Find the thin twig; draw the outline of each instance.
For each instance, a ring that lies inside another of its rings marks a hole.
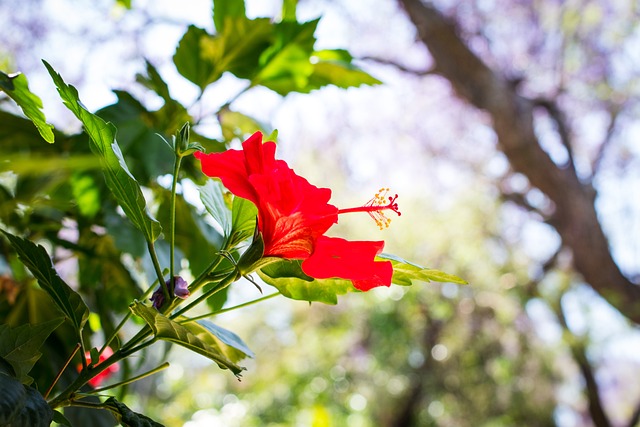
[[[77,343],[72,353],[68,359],[67,360],[65,364],[59,372],[50,386],[47,390],[44,395],[44,399],[47,399],[49,395],[59,380],[61,376],[68,366],[73,358],[81,347],[80,343]]]

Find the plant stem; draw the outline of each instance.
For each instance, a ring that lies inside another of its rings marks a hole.
[[[167,285],[165,282],[164,278],[153,242],[148,241],[147,244],[148,250],[159,282],[162,288],[164,296],[166,301],[170,301],[170,296]]]
[[[170,319],[174,319],[187,311],[191,309],[204,300],[210,297],[216,293],[222,290],[228,286],[236,280],[237,273],[235,270],[225,277],[214,287],[200,296],[189,304],[170,316]]]
[[[169,367],[170,366],[168,362],[166,362],[151,370],[139,375],[123,381],[107,386],[84,393],[85,394],[96,394],[110,389],[129,384],[154,374]]]
[[[175,257],[175,230],[176,208],[176,195],[178,180],[182,157],[180,155],[176,155],[174,164],[173,179],[171,191],[170,210],[169,226],[170,262],[169,270],[170,269],[169,281],[171,281],[171,289],[175,289],[174,269]],[[170,301],[165,294],[166,301]]]
[[[209,317],[215,315],[221,314],[227,312],[252,305],[272,298],[276,296],[280,295],[280,292],[275,292],[273,293],[254,300],[231,307],[212,312],[183,320],[178,323],[183,324]]]
[[[43,396],[46,400],[52,390],[59,380],[61,376],[68,366],[73,358],[80,348],[81,347],[80,343],[78,343],[62,368],[58,373],[57,375],[50,386],[47,390],[45,394]]]

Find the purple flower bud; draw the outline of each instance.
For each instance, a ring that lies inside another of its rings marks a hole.
[[[153,307],[157,309],[158,311],[163,306],[164,302],[164,294],[162,290],[162,288],[158,288],[158,289],[154,291],[150,299],[153,303]]]
[[[174,295],[182,299],[186,299],[190,294],[187,283],[184,279],[179,276],[175,276],[174,279],[175,288],[174,289]]]
[[[169,290],[169,293],[178,298],[185,299],[190,295],[187,282],[179,276],[174,276],[174,289],[171,289],[171,281],[169,278],[165,283]],[[153,307],[160,311],[165,302],[164,293],[161,287],[160,287],[154,291],[150,299],[153,303]]]

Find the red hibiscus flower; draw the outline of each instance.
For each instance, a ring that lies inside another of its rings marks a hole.
[[[364,206],[340,210],[328,203],[331,196],[331,189],[316,187],[297,174],[282,160],[275,160],[275,142],[262,142],[262,133],[257,132],[243,143],[243,149],[207,154],[200,152],[194,154],[201,162],[203,171],[207,176],[220,178],[225,187],[235,195],[250,200],[258,207],[258,229],[262,234],[265,246],[264,255],[289,259],[303,259],[302,268],[307,275],[318,279],[336,277],[351,280],[357,289],[368,290],[377,286],[389,286],[391,282],[392,267],[389,261],[375,261],[375,257],[382,249],[385,242],[361,241],[351,241],[323,236],[338,219],[338,214],[353,212],[367,212],[381,228],[387,226],[390,220],[384,215],[384,210],[391,210],[399,214],[396,198],[378,195]]]
[[[94,389],[97,388],[106,380],[119,370],[119,366],[117,364],[113,364],[100,373],[94,377],[88,382]],[[113,355],[113,351],[110,347],[106,347],[100,356],[99,361],[97,365],[107,359]],[[90,353],[86,352],[85,356],[88,364],[90,364],[91,360]],[[82,369],[82,365],[78,365],[76,370],[81,371]]]

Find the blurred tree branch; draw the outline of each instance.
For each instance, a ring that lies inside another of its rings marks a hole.
[[[499,147],[506,156],[514,170],[525,175],[533,186],[541,190],[552,202],[555,208],[550,223],[557,230],[565,246],[571,249],[575,268],[592,288],[629,319],[640,324],[640,288],[623,275],[612,257],[607,240],[598,219],[594,204],[596,191],[590,184],[581,182],[574,168],[566,165],[557,165],[543,149],[534,131],[534,110],[537,102],[519,95],[513,84],[485,64],[477,55],[472,52],[459,35],[455,24],[431,5],[417,0],[398,0],[417,29],[419,39],[429,50],[435,62],[435,73],[449,80],[458,95],[476,107],[485,111],[491,116]],[[547,108],[549,113],[559,126],[558,130],[562,133],[564,128],[560,125],[561,117]],[[568,132],[561,137],[569,138]]]

